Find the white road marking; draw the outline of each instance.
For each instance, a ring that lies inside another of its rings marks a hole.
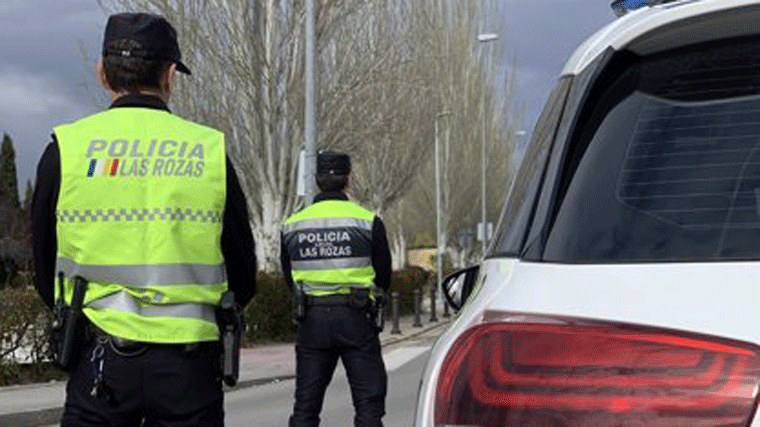
[[[415,346],[411,347],[405,347],[397,349],[383,356],[386,368],[386,371],[390,372],[394,371],[429,350],[432,346]]]

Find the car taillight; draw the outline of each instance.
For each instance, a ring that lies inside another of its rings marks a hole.
[[[435,426],[480,426],[484,427],[525,426],[747,426],[755,411],[760,372],[760,348],[751,344],[725,339],[675,331],[619,324],[535,317],[528,320],[490,321],[474,326],[459,337],[445,357],[438,380],[434,413]]]

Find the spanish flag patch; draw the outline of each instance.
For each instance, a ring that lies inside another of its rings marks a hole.
[[[88,177],[109,176],[115,176],[118,170],[119,163],[119,159],[91,159],[87,175]]]

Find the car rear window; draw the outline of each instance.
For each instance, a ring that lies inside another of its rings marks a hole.
[[[578,123],[574,136],[585,140],[569,142],[572,170],[565,170],[559,180],[561,200],[556,201],[542,258],[547,261],[570,262],[710,261],[760,259],[760,39],[729,40],[674,50],[638,60],[597,98],[590,101],[596,104],[586,123]]]

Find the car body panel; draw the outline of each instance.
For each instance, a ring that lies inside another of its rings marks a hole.
[[[760,317],[757,309],[760,298],[760,262],[638,264],[616,265],[565,265],[541,263],[513,262],[508,260],[490,259],[483,264],[485,279],[482,289],[500,288],[486,301],[473,302],[482,310],[491,310],[588,318],[656,326],[703,333],[752,342],[760,342]],[[512,270],[505,278],[500,272],[506,269]],[[485,290],[481,295],[491,294]]]
[[[707,334],[754,343],[760,342],[760,314],[758,308],[760,293],[760,262],[636,264],[624,265],[572,265],[525,262],[504,258],[490,258],[483,263],[472,295],[452,325],[439,339],[434,348],[421,384],[418,406],[418,424],[432,413],[435,387],[430,381],[436,381],[446,350],[462,332],[481,320],[484,311],[494,311],[582,318],[654,326]]]

